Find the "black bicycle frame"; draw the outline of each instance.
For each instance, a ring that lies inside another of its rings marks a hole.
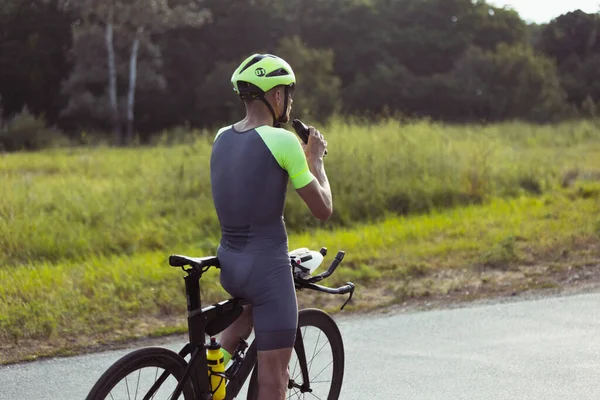
[[[234,298],[214,304],[202,309],[200,286],[200,279],[202,275],[210,266],[203,268],[200,264],[198,268],[194,267],[185,271],[189,274],[184,277],[187,301],[189,342],[180,350],[179,355],[184,358],[191,354],[190,360],[181,379],[174,392],[172,398],[177,399],[181,395],[184,385],[192,379],[198,383],[193,389],[199,388],[201,392],[195,394],[198,400],[211,400],[211,396],[206,353],[206,346],[205,339],[206,335],[213,336],[227,328],[242,313],[243,305],[247,303],[242,299]],[[327,271],[307,281],[294,277],[296,290],[309,289],[332,294],[340,294],[351,293],[341,309],[351,300],[354,290],[354,285],[350,282],[343,286],[335,289],[322,286],[314,283],[332,274],[343,258],[343,252],[340,252],[330,267]],[[254,340],[247,350],[241,366],[233,378],[227,383],[227,387],[225,400],[231,400],[237,395],[256,364],[257,356],[256,344]],[[294,347],[301,368],[303,383],[300,389],[303,393],[310,390],[307,361],[300,328],[298,326]],[[157,381],[146,397],[152,396],[169,374],[166,370]]]
[[[213,397],[209,390],[210,386],[206,356],[205,334],[213,335],[220,332],[232,323],[241,313],[241,309],[245,302],[241,299],[234,298],[214,304],[202,309],[200,287],[199,283],[201,275],[198,271],[192,270],[185,278],[186,295],[187,299],[189,343],[184,346],[178,354],[184,358],[191,354],[190,361],[181,380],[174,391],[172,398],[177,399],[181,395],[184,385],[193,377],[197,383],[196,387],[203,391],[195,394],[198,400],[209,400]],[[233,379],[228,382],[225,400],[231,400],[238,395],[246,380],[251,373],[256,363],[257,357],[256,344],[254,340],[246,351],[242,365]],[[304,382],[308,382],[308,372],[300,328],[298,328],[295,347],[300,363]],[[155,384],[156,388],[167,378],[166,371]],[[308,389],[308,383],[303,383],[302,389]],[[153,395],[154,390],[150,390],[149,395]]]

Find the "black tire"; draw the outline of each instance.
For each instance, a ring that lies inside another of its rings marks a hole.
[[[121,380],[134,372],[137,377],[137,383],[139,386],[139,379],[140,375],[137,371],[147,367],[156,368],[158,378],[166,370],[176,379],[176,382],[180,382],[184,374],[185,369],[187,365],[186,361],[176,353],[167,349],[154,347],[150,347],[134,351],[124,356],[114,363],[110,368],[106,370],[93,387],[86,398],[88,400],[103,400],[107,398],[113,399],[111,392]],[[183,398],[187,400],[194,400],[194,389],[193,385],[190,381],[184,388],[183,393]],[[128,396],[130,398],[128,379],[125,380]],[[144,398],[144,394],[136,393],[137,398]],[[175,389],[175,385],[171,385],[171,390]],[[158,371],[161,367],[164,371]]]
[[[343,341],[339,328],[333,319],[324,311],[317,309],[304,309],[299,312],[299,317],[298,324],[302,331],[302,327],[314,327],[321,331],[325,336],[329,342],[332,356],[333,369],[331,383],[326,399],[329,400],[338,400],[343,382],[345,357]],[[252,374],[248,390],[247,400],[258,400],[258,362],[257,362]],[[286,398],[290,399],[297,398],[304,398],[299,396],[299,390],[290,389]],[[307,363],[309,363],[311,358],[310,353],[311,349],[305,348]],[[321,399],[325,399],[324,394],[320,393],[316,395]],[[300,375],[297,384],[302,385],[302,376]],[[313,381],[313,376],[310,376],[311,372],[309,370],[309,381]],[[309,397],[315,398],[308,393],[306,393]],[[291,368],[295,367],[290,363]],[[296,347],[293,352],[296,353]],[[290,370],[290,379],[292,374]],[[298,374],[297,370],[294,375]]]

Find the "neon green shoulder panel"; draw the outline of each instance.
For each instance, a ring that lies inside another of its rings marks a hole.
[[[291,132],[284,129],[267,126],[257,127],[256,130],[263,140],[281,167],[287,171],[294,188],[298,189],[303,187],[310,183],[314,178],[309,169],[304,152],[297,137]]]

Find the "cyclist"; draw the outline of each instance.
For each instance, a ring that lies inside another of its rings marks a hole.
[[[305,145],[291,132],[280,127],[289,121],[296,78],[288,62],[269,54],[254,54],[243,61],[233,74],[231,80],[234,90],[244,103],[246,110],[246,117],[235,124],[221,128],[214,139],[210,163],[212,194],[222,233],[217,253],[220,263],[220,281],[225,290],[233,296],[247,298],[250,304],[239,319],[221,334],[220,339],[228,361],[240,338],[247,339],[254,327],[258,353],[259,400],[285,399],[289,376],[287,367],[290,360],[296,332],[298,308],[288,250],[288,240],[283,215],[286,190],[289,180],[315,217],[326,221],[332,214],[332,195],[322,159],[328,144],[319,131],[310,126],[309,142]]]

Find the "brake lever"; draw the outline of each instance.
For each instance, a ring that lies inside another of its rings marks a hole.
[[[352,285],[352,289],[351,289],[349,298],[344,303],[341,307],[340,310],[344,310],[345,307],[351,300],[352,299],[355,288],[355,287],[351,282],[348,284]]]

